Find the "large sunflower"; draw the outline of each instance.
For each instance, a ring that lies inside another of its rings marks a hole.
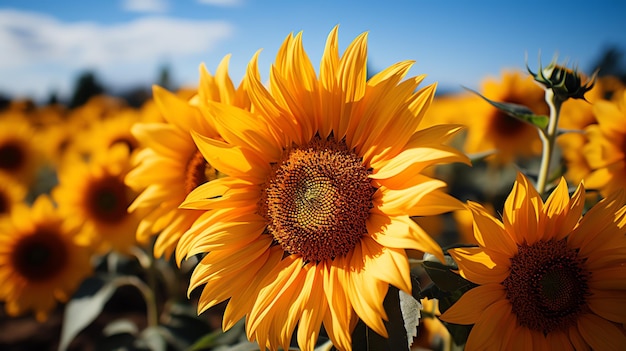
[[[302,46],[301,34],[288,36],[281,47],[270,73],[269,90],[261,83],[256,56],[250,62],[244,83],[253,105],[250,111],[221,103],[209,103],[208,107],[224,142],[193,133],[199,149],[209,163],[228,176],[203,184],[188,195],[183,207],[208,210],[180,240],[176,252],[179,259],[208,252],[195,269],[191,279],[190,290],[205,284],[199,303],[199,312],[229,298],[222,325],[226,330],[245,315],[247,336],[270,349],[287,348],[297,324],[297,342],[303,350],[313,350],[322,322],[336,348],[351,349],[351,331],[359,318],[380,335],[388,335],[382,320],[387,318],[382,304],[390,283],[406,292],[412,291],[405,248],[432,253],[443,259],[441,247],[408,216],[432,215],[461,208],[462,204],[442,191],[445,183],[420,174],[425,167],[442,162],[469,161],[464,155],[443,143],[459,130],[459,126],[441,125],[418,131],[418,125],[434,94],[434,85],[415,91],[424,76],[403,79],[413,62],[400,62],[367,79],[367,49],[365,33],[356,38],[340,58],[336,27],[328,37],[318,77]]]
[[[153,235],[160,233],[154,245],[154,256],[171,256],[180,237],[202,213],[201,211],[178,208],[189,193],[198,186],[217,177],[217,171],[208,164],[196,146],[190,134],[190,129],[209,137],[219,136],[211,120],[203,116],[201,112],[202,106],[209,101],[217,101],[248,109],[250,104],[241,87],[235,89],[228,75],[228,56],[219,65],[215,76],[210,75],[203,64],[200,68],[200,82],[198,92],[189,102],[159,87],[154,87],[154,99],[166,123],[139,123],[132,127],[133,134],[145,148],[136,156],[136,167],[126,176],[126,183],[141,193],[128,209],[133,212],[140,208],[149,213],[142,219],[137,232],[138,240],[143,241]]]
[[[108,150],[99,152],[88,161],[65,162],[63,166],[59,171],[59,184],[52,190],[52,194],[59,207],[60,212],[78,224],[83,226],[82,235],[98,246],[101,253],[113,249],[127,254],[136,243],[135,234],[142,213],[128,213],[127,208],[136,197],[136,193],[124,183],[124,178],[131,167],[128,148],[124,145],[117,145]]]
[[[527,179],[520,174],[505,204],[502,222],[487,213],[483,207],[475,203],[467,203],[474,216],[474,232],[480,247],[455,249],[448,251],[458,264],[460,275],[479,285],[466,293],[440,317],[444,320],[458,324],[474,324],[466,344],[466,350],[617,350],[626,345],[626,333],[624,327],[626,320],[626,286],[623,281],[626,277],[626,196],[624,192],[615,193],[594,206],[581,218],[584,205],[585,191],[580,185],[570,199],[565,180],[561,181],[545,203]]]
[[[13,317],[32,310],[40,321],[44,320],[57,303],[67,301],[84,279],[91,274],[91,249],[77,240],[78,227],[70,225],[56,210],[47,195],[40,195],[31,208],[21,204],[14,208],[10,215],[0,220],[0,288],[0,300],[4,301],[7,313]]]

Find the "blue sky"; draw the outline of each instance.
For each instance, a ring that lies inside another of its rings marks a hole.
[[[225,54],[232,54],[229,68],[234,81],[240,81],[248,61],[258,49],[262,49],[260,60],[261,73],[266,77],[279,45],[289,33],[302,31],[305,48],[315,65],[319,62],[327,35],[338,24],[341,51],[361,32],[369,32],[369,62],[372,69],[379,70],[398,61],[416,60],[410,74],[428,74],[425,83],[439,82],[439,89],[454,90],[462,85],[477,88],[486,76],[498,76],[504,68],[524,68],[526,52],[531,68],[537,68],[539,52],[547,64],[555,53],[584,70],[598,59],[603,49],[613,45],[626,52],[626,2],[621,0],[573,1],[460,1],[428,0],[382,1],[325,0],[313,1],[207,0],[176,0],[47,1],[2,0],[0,8],[0,92],[15,97],[32,97],[42,101],[54,90],[63,98],[71,93],[77,74],[91,68],[106,86],[115,89],[155,82],[160,66],[169,65],[174,82],[180,85],[196,85],[199,66],[202,61],[212,73]]]

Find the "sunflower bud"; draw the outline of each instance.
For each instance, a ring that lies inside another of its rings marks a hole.
[[[552,89],[555,97],[563,101],[570,98],[577,99],[581,99],[585,100],[584,94],[594,87],[596,74],[594,74],[591,79],[584,79],[581,73],[578,72],[576,68],[572,69],[557,64],[554,59],[548,66],[542,69],[540,64],[538,73],[533,73],[527,65],[528,72],[532,75],[535,80],[543,85],[548,89]]]

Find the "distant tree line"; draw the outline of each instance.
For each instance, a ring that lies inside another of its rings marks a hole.
[[[66,105],[70,108],[74,108],[82,105],[95,95],[106,94],[121,98],[127,102],[130,106],[137,107],[141,106],[144,102],[150,98],[152,94],[150,86],[138,86],[132,87],[120,93],[112,93],[98,78],[95,71],[91,70],[86,70],[78,75],[74,84],[74,89],[68,101],[61,101],[56,92],[51,93],[46,103],[51,104],[61,103]],[[615,46],[610,46],[604,49],[587,72],[591,72],[598,71],[598,76],[613,76],[617,78],[626,85],[626,64],[623,50]],[[160,68],[155,84],[159,85],[171,91],[176,90],[172,80],[170,69],[168,65],[165,65]],[[12,99],[8,96],[0,92],[0,110],[6,108]],[[373,76],[375,70],[368,66],[368,77]]]

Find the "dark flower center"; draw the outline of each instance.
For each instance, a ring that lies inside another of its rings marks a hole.
[[[575,324],[579,315],[584,309],[589,291],[588,284],[589,274],[584,265],[584,260],[579,258],[576,250],[567,248],[567,241],[563,240],[540,241],[531,245],[518,245],[518,254],[511,259],[510,274],[503,282],[506,292],[507,299],[511,302],[512,310],[517,317],[519,325],[546,334],[555,331],[563,331]]]
[[[111,175],[107,175],[102,178],[95,181],[90,185],[86,200],[86,205],[91,215],[91,217],[100,222],[115,223],[122,221],[127,215],[127,208],[130,203],[127,193],[127,187],[119,178]]]
[[[0,169],[9,172],[14,172],[20,169],[24,163],[26,157],[25,152],[20,144],[16,141],[9,141],[4,144],[0,146]]]
[[[33,234],[24,237],[19,240],[12,254],[12,261],[16,271],[22,276],[31,281],[43,281],[52,278],[61,272],[67,263],[67,249],[59,233],[55,229],[37,228]]]
[[[121,144],[125,145],[128,149],[129,153],[133,151],[137,148],[138,144],[137,140],[131,136],[119,136],[119,137],[115,139],[110,142],[109,147],[110,148],[117,144]]]
[[[217,170],[208,163],[200,152],[197,150],[190,158],[187,164],[185,179],[185,193],[188,194],[199,186],[209,181],[217,178]]]
[[[372,196],[376,190],[372,185],[368,176],[372,172],[363,163],[361,158],[348,148],[344,141],[337,141],[331,136],[326,140],[316,137],[306,145],[296,147],[286,150],[281,161],[275,164],[263,190],[259,206],[262,214],[268,221],[268,231],[287,253],[300,254],[306,262],[317,262],[346,255],[357,245],[363,235],[367,233],[366,223],[372,204]]]
[[[530,127],[530,126],[523,122],[499,110],[494,108],[494,113],[492,121],[494,129],[496,130],[499,135],[510,136],[514,136],[526,129]],[[523,105],[527,103],[519,99],[514,96],[509,96],[502,101],[515,104]]]

